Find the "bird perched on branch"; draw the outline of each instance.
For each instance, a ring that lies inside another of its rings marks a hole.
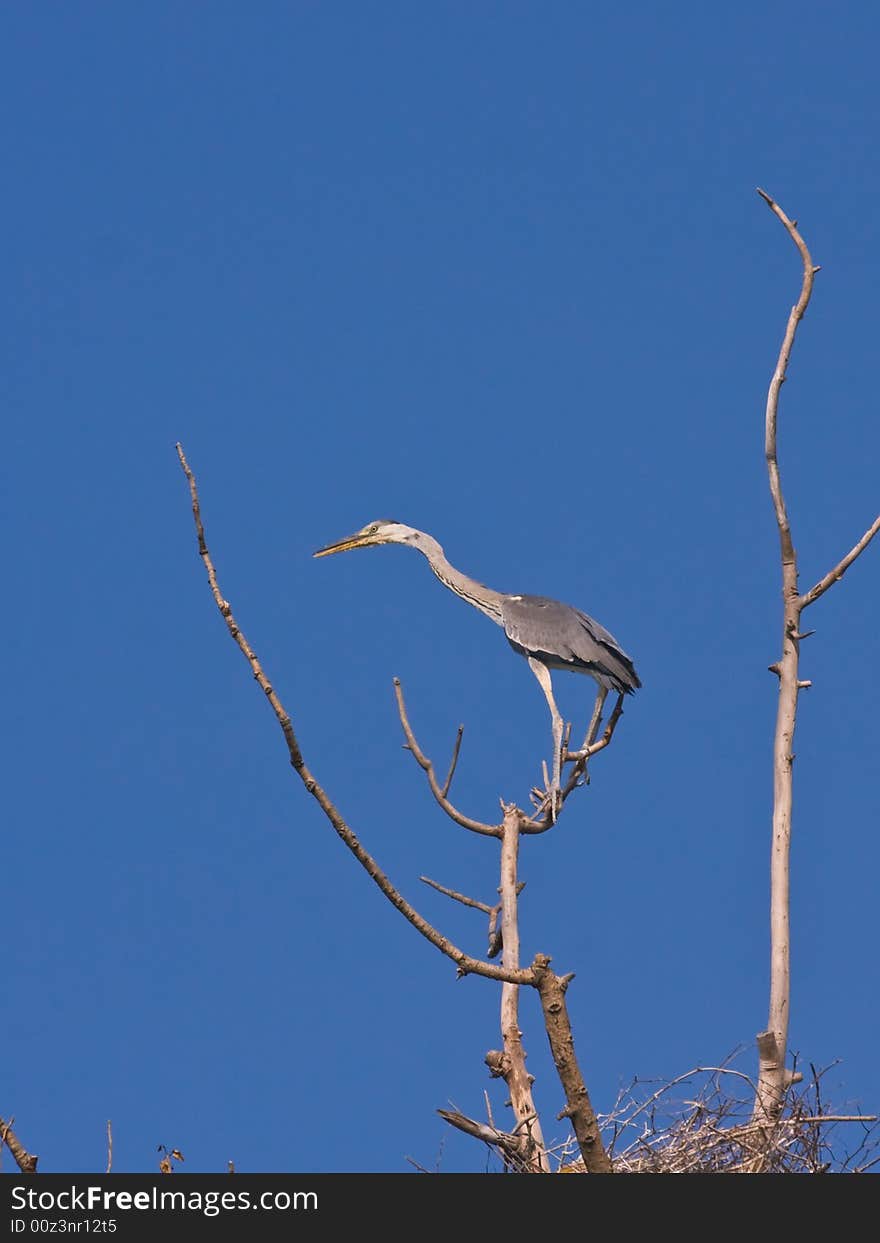
[[[561,755],[563,722],[553,696],[550,670],[568,670],[592,676],[598,687],[594,719],[598,719],[607,692],[612,689],[621,696],[632,693],[642,685],[631,660],[611,634],[592,618],[574,607],[541,596],[498,593],[468,577],[450,564],[437,540],[425,532],[391,520],[375,520],[354,534],[320,549],[313,554],[316,558],[357,548],[396,543],[422,552],[437,578],[452,591],[503,627],[511,647],[526,658],[544,693],[551,713],[553,734],[553,776],[550,792],[551,814],[555,818],[560,790]]]

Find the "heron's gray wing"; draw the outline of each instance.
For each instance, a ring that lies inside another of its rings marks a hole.
[[[502,606],[502,616],[505,633],[515,650],[540,660],[551,668],[570,669],[590,674],[603,686],[627,694],[641,685],[631,660],[610,633],[596,621],[575,608],[548,598],[527,595],[506,598]]]

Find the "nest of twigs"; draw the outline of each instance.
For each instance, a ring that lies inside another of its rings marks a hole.
[[[621,1092],[612,1112],[602,1120],[603,1139],[617,1174],[863,1173],[880,1163],[880,1135],[876,1117],[857,1112],[833,1112],[822,1098],[821,1080],[830,1068],[818,1072],[812,1065],[810,1077],[790,1087],[779,1119],[761,1122],[753,1117],[755,1093],[750,1077],[728,1066],[697,1068],[665,1084],[636,1080]],[[570,1140],[554,1153],[559,1173],[584,1172],[575,1143]]]

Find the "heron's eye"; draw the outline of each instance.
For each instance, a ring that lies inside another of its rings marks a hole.
[[[378,531],[378,525],[373,524],[369,529],[368,534],[376,534]]]

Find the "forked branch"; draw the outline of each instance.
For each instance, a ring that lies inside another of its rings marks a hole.
[[[520,888],[516,872],[519,831],[527,831],[528,816],[515,807],[505,807],[504,825],[491,826],[462,815],[449,802],[447,795],[460,745],[460,731],[447,780],[440,787],[430,761],[422,753],[409,725],[399,681],[395,679],[395,693],[409,748],[427,775],[434,797],[455,822],[477,833],[502,839],[501,907],[504,961],[500,966],[467,955],[424,919],[399,892],[362,844],[304,761],[290,717],[235,618],[229,601],[223,596],[205,537],[196,480],[179,443],[177,454],[189,486],[198,545],[213,598],[229,632],[269,702],[283,734],[292,766],[333,827],[336,833],[386,897],[423,936],[457,965],[459,974],[476,974],[504,983],[502,1025],[505,1047],[499,1072],[506,1077],[517,1115],[517,1126],[512,1138],[526,1169],[547,1169],[547,1160],[536,1112],[531,1100],[531,1077],[527,1075],[518,1024],[517,1005],[518,986],[527,985],[539,990],[552,1051],[567,1101],[565,1115],[571,1118],[587,1170],[600,1173],[612,1167],[600,1139],[588,1095],[574,1053],[573,1040],[563,994],[570,977],[558,977],[549,970],[549,958],[540,954],[530,968],[519,968],[516,898]],[[505,1133],[485,1128],[482,1137],[503,1148]],[[607,745],[620,712],[619,704],[606,731],[606,740],[591,746]],[[481,906],[451,891],[444,891],[469,905]],[[7,1128],[6,1142],[14,1140]]]
[[[448,776],[442,787],[438,783],[432,761],[421,750],[410,724],[407,713],[400,678],[394,677],[393,682],[400,720],[407,742],[407,747],[425,773],[432,793],[443,810],[454,822],[471,831],[486,836],[501,837],[501,829],[500,825],[489,825],[471,818],[458,811],[446,797],[456,765],[463,731],[460,726]]]
[[[840,562],[809,590],[801,596],[801,607],[805,608],[817,600],[832,586],[842,578],[848,568],[867,547],[880,530],[880,514],[874,521],[854,547],[842,558]]]
[[[531,1172],[528,1162],[523,1155],[523,1140],[520,1134],[501,1131],[494,1126],[478,1122],[457,1111],[437,1110],[438,1114],[450,1125],[466,1134],[483,1142],[491,1148],[500,1152],[505,1163],[513,1172]]]
[[[809,303],[816,271],[809,250],[794,223],[764,191],[759,189],[760,195],[783,224],[800,253],[803,271],[800,295],[790,314],[769,388],[765,414],[765,452],[770,490],[780,541],[783,607],[782,656],[778,662],[779,694],[773,752],[774,786],[770,881],[770,936],[771,944],[769,1016],[766,1030],[758,1036],[759,1075],[755,1106],[755,1116],[769,1121],[779,1117],[788,1085],[786,1062],[790,1001],[790,862],[794,737],[799,686],[800,602],[797,586],[797,559],[783,493],[777,455],[778,404],[797,330]]]
[[[255,679],[268,700],[283,734],[292,766],[308,791],[317,802],[337,834],[386,897],[423,937],[454,962],[460,974],[478,974],[496,980],[522,984],[532,984],[533,977],[530,970],[511,971],[467,955],[430,924],[403,897],[356,836],[326,792],[306,765],[289,716],[254,651],[236,621],[231,606],[221,592],[215,568],[206,542],[196,481],[182,448],[178,443],[177,453],[189,487],[200,555],[204,564],[213,598],[231,636],[248,663]]]
[[[786,1091],[800,1077],[786,1068],[790,1011],[790,865],[794,738],[799,692],[811,684],[799,676],[800,642],[810,634],[802,630],[801,613],[838,581],[880,530],[880,515],[843,559],[805,594],[798,593],[798,563],[782,487],[777,448],[778,412],[779,401],[797,331],[810,302],[815,275],[819,271],[796,224],[764,190],[757,191],[785,228],[798,251],[803,268],[799,298],[791,310],[768,391],[765,415],[765,448],[769,485],[780,541],[783,613],[781,658],[769,667],[779,678],[779,694],[773,752],[774,786],[772,827],[770,928],[771,937],[770,996],[767,1028],[758,1037],[759,1076],[755,1104],[755,1121],[772,1124],[780,1116]]]
[[[574,790],[584,783],[589,759],[610,745],[618,722],[623,713],[624,696],[619,694],[614,708],[601,737],[596,738],[601,719],[601,712],[607,692],[602,691],[597,697],[594,712],[582,748],[578,751],[565,750],[564,763],[572,765],[560,793],[560,809],[557,813],[557,821],[565,803]],[[531,817],[522,816],[521,832],[530,836],[546,832],[553,827],[554,821],[549,810],[549,795],[547,789],[535,792],[535,801],[541,803],[537,813]]]

